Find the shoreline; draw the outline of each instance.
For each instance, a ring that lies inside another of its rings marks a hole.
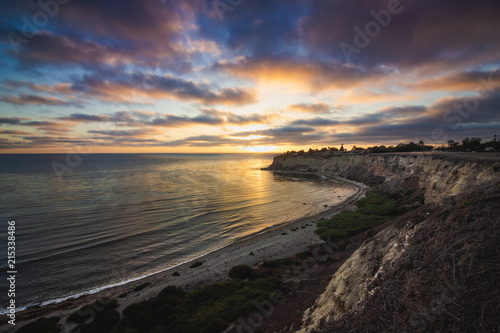
[[[350,185],[350,192],[342,202],[318,214],[304,217],[277,225],[269,227],[193,259],[149,275],[126,281],[94,293],[71,297],[60,302],[31,307],[17,313],[16,320],[24,324],[30,321],[45,316],[56,316],[65,317],[84,305],[106,297],[115,298],[120,302],[118,310],[120,313],[131,304],[141,302],[154,297],[168,285],[174,285],[189,290],[197,289],[209,284],[230,279],[227,274],[232,267],[241,264],[254,265],[263,261],[284,258],[307,249],[308,245],[315,244],[322,242],[314,232],[315,228],[314,222],[322,218],[328,218],[351,206],[366,194],[366,185],[338,177],[328,177]],[[0,324],[0,332],[9,332],[12,327],[2,320]],[[203,262],[202,266],[195,268],[188,267],[194,262]],[[134,291],[134,288],[146,284],[150,284],[138,291]],[[178,272],[180,276],[172,276],[172,272]],[[123,298],[117,297],[126,294]],[[290,230],[298,228],[294,231]]]

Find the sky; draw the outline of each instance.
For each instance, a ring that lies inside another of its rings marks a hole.
[[[410,141],[436,145],[468,137],[479,137],[489,141],[500,132],[500,4],[497,0],[265,0],[120,1],[110,0],[3,0],[0,5],[0,153],[64,153],[72,151],[94,153],[154,152],[161,153],[281,152],[312,147],[393,145]]]

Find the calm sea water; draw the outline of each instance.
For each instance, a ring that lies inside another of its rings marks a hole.
[[[107,287],[163,270],[219,248],[269,227],[309,215],[316,214],[338,201],[338,194],[347,186],[324,178],[290,176],[259,170],[272,162],[272,155],[249,155],[97,154],[86,156],[80,162],[71,160],[69,168],[64,154],[58,155],[0,155],[0,226],[0,271],[7,272],[7,221],[16,220],[17,306],[37,304]],[[54,171],[53,165],[68,167],[62,176]],[[3,278],[0,284],[3,299],[7,285]]]

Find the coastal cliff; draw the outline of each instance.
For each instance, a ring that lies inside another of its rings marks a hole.
[[[456,195],[476,186],[500,180],[500,160],[461,159],[440,155],[408,154],[338,155],[330,156],[292,155],[284,154],[275,157],[268,170],[292,171],[301,172],[311,172],[325,175],[338,176],[377,186],[381,191],[391,195],[401,195],[416,194],[423,195],[426,203],[436,202],[451,195]]]
[[[410,205],[412,201],[426,202],[421,207],[388,223],[384,229],[364,242],[340,268],[334,275],[325,291],[304,314],[302,328],[297,332],[341,332],[364,331],[385,331],[389,330],[415,332],[438,331],[454,326],[458,331],[496,329],[499,324],[495,314],[500,305],[499,297],[500,273],[499,269],[500,207],[500,162],[493,159],[466,159],[443,155],[405,154],[313,156],[305,155],[280,155],[275,158],[268,170],[311,172],[331,176],[339,176],[372,185],[391,196],[405,197]]]

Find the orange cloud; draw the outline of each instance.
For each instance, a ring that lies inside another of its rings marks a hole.
[[[424,91],[437,91],[441,90],[452,91],[478,91],[495,89],[500,87],[500,71],[499,69],[491,71],[474,71],[457,73],[436,78],[424,80],[411,84],[405,85],[409,88]]]
[[[331,112],[331,108],[329,104],[325,102],[317,102],[315,103],[305,103],[295,104],[288,106],[289,110],[298,112],[307,113],[322,114],[329,113]]]
[[[304,62],[283,58],[243,58],[236,63],[222,62],[214,67],[233,75],[258,81],[262,83],[273,82],[283,84],[290,84],[311,91],[322,91],[330,89],[343,89],[351,87],[355,87],[367,81],[379,78],[389,74],[385,71],[377,68],[372,69],[335,62],[328,63],[308,62]]]

